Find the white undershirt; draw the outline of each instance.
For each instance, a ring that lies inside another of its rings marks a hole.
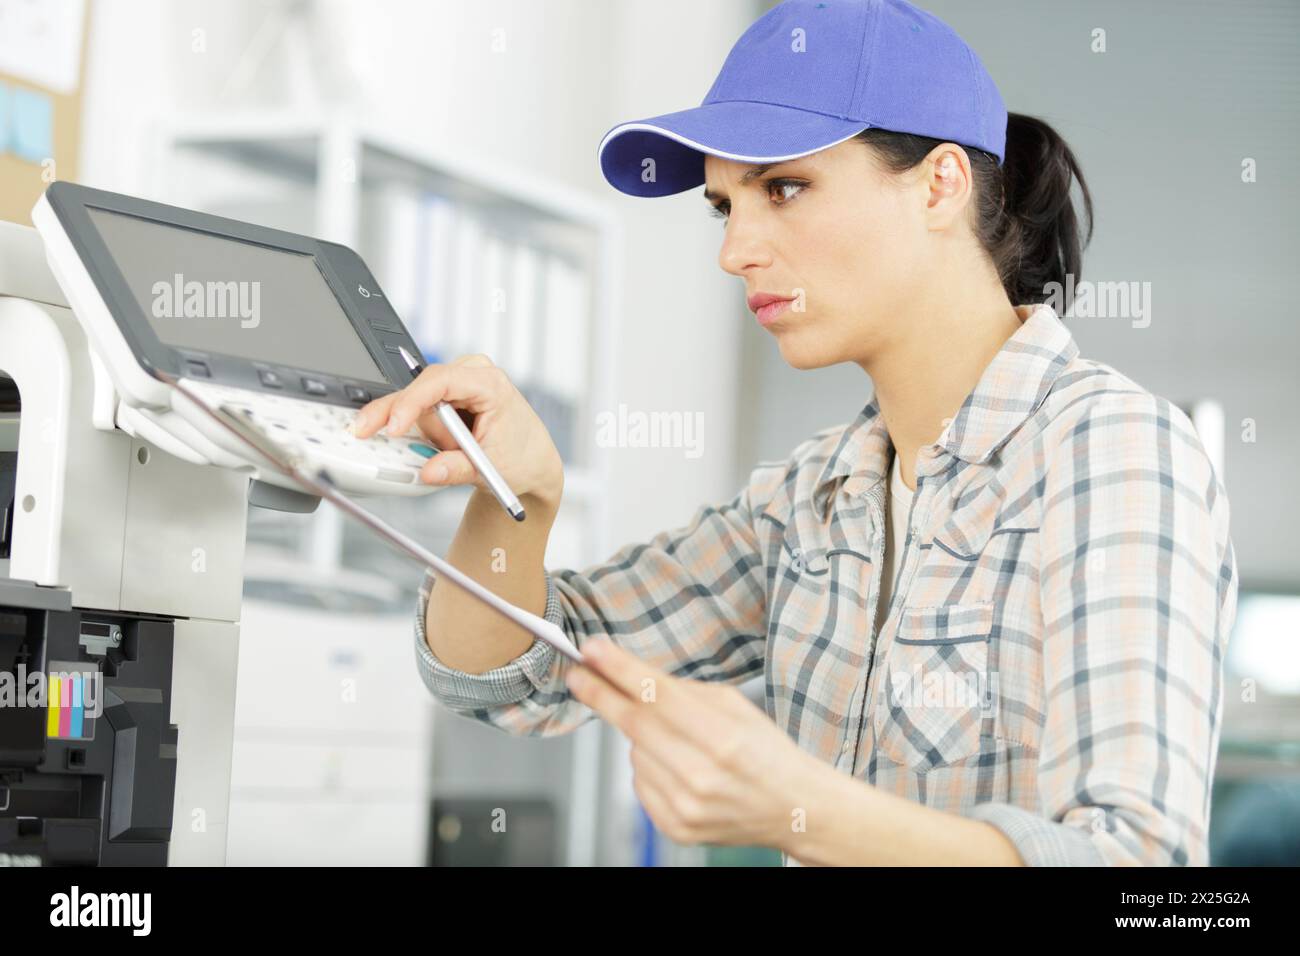
[[[885,619],[890,601],[901,567],[902,546],[906,539],[908,519],[914,492],[906,486],[901,477],[900,458],[896,453],[893,460],[886,498],[888,514],[884,556],[882,567],[880,600],[877,608],[876,625],[877,634]]]

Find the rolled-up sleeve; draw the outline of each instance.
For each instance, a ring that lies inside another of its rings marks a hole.
[[[1046,713],[1038,766],[1040,813],[1003,803],[977,803],[967,814],[999,828],[1029,865],[1207,865],[1210,797],[1223,697],[1223,659],[1236,608],[1236,566],[1228,531],[1228,500],[1188,418],[1168,402],[1148,394],[1126,393],[1098,399],[1071,428],[1049,463],[1039,539],[1043,675]]]
[[[546,571],[546,618],[560,627],[577,648],[592,637],[607,637],[654,666],[672,675],[710,681],[739,682],[762,670],[766,635],[766,606],[764,546],[754,518],[784,474],[776,464],[764,464],[755,469],[748,484],[727,504],[701,507],[685,527],[661,533],[648,542],[626,546],[608,560],[584,569]],[[594,716],[589,708],[572,697],[563,678],[571,662],[539,639],[514,661],[479,675],[450,668],[436,658],[426,641],[425,618],[433,576],[428,574],[422,586],[416,614],[415,643],[418,670],[430,692],[451,710],[514,734],[549,735],[569,731]]]
[[[430,570],[426,574],[419,593],[416,617],[416,650],[419,673],[429,690],[448,707],[454,710],[472,710],[516,703],[547,687],[554,679],[558,654],[550,644],[537,640],[521,655],[502,666],[481,674],[473,674],[448,667],[435,657],[428,646],[425,622],[429,597],[435,574]],[[563,617],[550,574],[546,572],[546,603],[544,618],[562,628]]]

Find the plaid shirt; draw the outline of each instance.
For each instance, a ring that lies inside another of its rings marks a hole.
[[[936,809],[987,821],[1009,837],[1027,864],[1206,864],[1211,785],[1220,730],[1225,646],[1235,616],[1237,581],[1226,494],[1186,414],[1104,365],[1079,358],[1073,338],[1048,305],[1020,307],[1022,326],[1002,347],[939,440],[919,452],[907,540],[898,546],[899,579],[879,633],[874,628],[886,523],[882,502],[894,450],[874,398],[851,424],[818,432],[784,461],[760,464],[734,500],[698,511],[689,525],[625,548],[598,566],[548,572],[546,615],[576,643],[604,634],[655,666],[680,677],[733,683],[764,674],[766,713],[801,747],[862,781]],[[417,665],[431,692],[457,712],[517,734],[561,734],[593,716],[563,685],[566,661],[540,641],[509,664],[476,676],[436,661],[423,639],[428,577],[417,613]]]

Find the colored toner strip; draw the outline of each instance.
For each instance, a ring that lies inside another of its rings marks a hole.
[[[59,739],[83,739],[93,732],[93,718],[86,713],[86,694],[88,677],[83,674],[69,674],[61,677],[50,675],[47,682],[47,720],[46,729],[47,737]]]
[[[75,676],[72,680],[71,713],[67,737],[79,738],[84,736],[83,730],[84,704],[83,700],[84,688],[84,676]]]
[[[60,686],[61,682],[59,678],[51,676],[47,684],[47,736],[58,738],[60,727]]]

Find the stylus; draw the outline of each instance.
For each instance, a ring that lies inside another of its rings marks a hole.
[[[510,515],[518,521],[526,519],[522,505],[483,451],[453,406],[445,402],[439,402],[435,408],[435,412],[479,473],[484,479],[492,493]],[[399,346],[399,352],[414,378],[424,369],[403,346]]]
[[[161,373],[155,373],[265,460],[276,470],[296,481],[310,492],[329,501],[399,550],[414,558],[510,619],[575,663],[583,663],[583,656],[558,625],[510,603],[423,547],[399,530],[357,504],[335,489],[325,470],[310,472],[301,467],[299,457],[283,449],[256,427],[224,404],[213,408],[174,378]]]

